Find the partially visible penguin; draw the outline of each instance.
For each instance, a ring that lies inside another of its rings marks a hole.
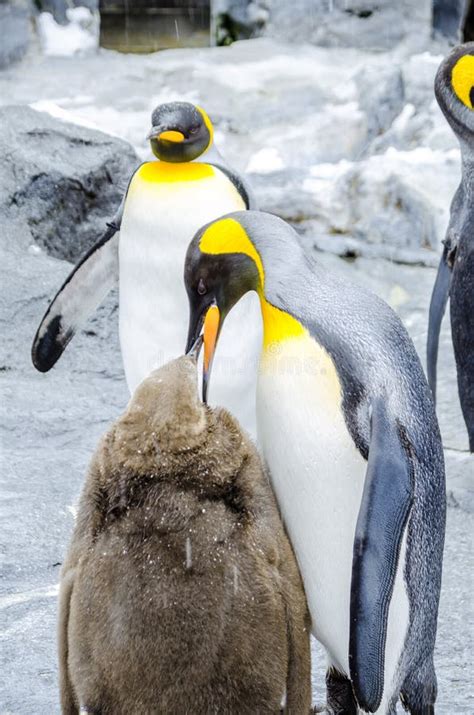
[[[439,105],[460,143],[462,163],[461,182],[452,201],[450,218],[430,307],[427,353],[429,383],[434,397],[436,396],[437,361],[440,327],[449,296],[452,337],[456,364],[459,395],[463,414],[468,432],[470,451],[474,453],[474,41],[457,47],[441,63],[435,79],[435,93]]]
[[[286,712],[301,715],[309,713],[311,696],[309,637],[309,619],[301,578],[258,453],[232,416],[224,409],[210,409],[198,399],[196,356],[178,359],[154,372],[139,386],[124,415],[108,430],[93,459],[80,502],[76,526],[62,574],[60,596],[59,651],[62,712],[69,715],[85,712],[103,715],[235,714],[278,713],[286,692]]]
[[[185,253],[191,237],[202,225],[231,211],[254,207],[251,191],[242,179],[226,165],[213,143],[213,127],[205,110],[186,102],[173,102],[158,106],[152,113],[152,127],[148,137],[156,160],[143,163],[132,177],[118,212],[99,241],[79,262],[54,298],[41,322],[33,343],[32,360],[37,369],[45,373],[55,364],[70,341],[119,279],[119,319],[120,341],[125,373],[130,393],[154,369],[181,354],[186,338],[183,316],[187,311],[187,299],[182,276]],[[232,316],[236,335],[245,334],[250,341],[228,336],[219,347],[220,358],[210,397],[212,404],[220,404],[231,410],[248,430],[255,433],[254,372],[247,367],[256,364],[261,342],[258,303],[252,295]],[[249,396],[242,401],[241,394]]]

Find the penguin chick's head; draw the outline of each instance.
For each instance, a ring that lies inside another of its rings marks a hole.
[[[194,237],[188,249],[185,261],[185,282],[190,308],[190,317],[188,339],[186,350],[190,350],[204,327],[204,349],[203,400],[206,401],[209,377],[214,353],[223,323],[228,313],[244,294],[252,290],[262,293],[264,285],[264,273],[262,261],[254,245],[239,218],[245,214],[254,213],[245,211],[229,214],[201,228]]]
[[[145,442],[150,436],[154,445],[158,444],[160,449],[172,452],[178,452],[188,450],[199,445],[203,440],[207,427],[208,416],[206,407],[199,398],[197,383],[197,350],[193,355],[184,356],[174,360],[154,371],[139,385],[129,403],[125,416],[128,434],[135,433],[138,442]]]
[[[199,107],[187,102],[172,102],[159,105],[152,113],[152,128],[148,136],[154,155],[162,161],[176,163],[193,161],[209,148],[213,140],[213,129],[211,121],[204,110]]]
[[[470,142],[474,136],[474,41],[455,47],[451,52],[442,62],[437,72],[435,80],[435,93],[437,101],[447,120],[458,138],[466,142]]]

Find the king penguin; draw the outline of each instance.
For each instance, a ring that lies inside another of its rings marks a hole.
[[[190,306],[188,349],[204,328],[204,396],[221,328],[231,310],[249,290],[259,296],[263,326],[263,343],[258,374],[257,415],[259,440],[270,471],[273,487],[301,570],[316,638],[324,645],[328,658],[328,702],[331,713],[357,713],[357,708],[374,713],[394,713],[399,697],[411,715],[433,714],[437,688],[433,660],[440,589],[445,525],[445,474],[441,439],[431,395],[412,341],[393,310],[373,294],[327,273],[302,247],[294,230],[279,218],[262,212],[247,211],[230,214],[202,228],[190,243],[185,262],[185,280]]]
[[[449,223],[430,305],[427,353],[428,376],[433,395],[436,398],[437,358],[441,323],[449,297],[452,336],[457,372],[458,388],[461,406],[468,433],[470,451],[474,453],[474,41],[457,47],[441,63],[435,79],[435,93],[439,105],[460,143],[462,164],[461,182],[452,200]]]
[[[119,279],[119,329],[121,350],[126,378],[131,393],[149,373],[182,353],[186,332],[182,317],[187,312],[187,299],[182,277],[184,258],[189,241],[200,226],[230,211],[250,208],[254,205],[251,191],[242,178],[228,167],[213,144],[213,125],[204,109],[186,102],[173,102],[158,106],[152,113],[152,126],[148,137],[156,160],[143,163],[134,173],[117,214],[107,226],[105,233],[73,270],[50,305],[38,329],[32,348],[33,363],[38,370],[46,372],[54,365],[74,335]],[[212,401],[229,408],[250,432],[255,432],[255,405],[240,398],[242,393],[255,394],[253,371],[247,366],[257,363],[262,328],[255,320],[247,320],[251,314],[259,315],[258,302],[253,297],[235,314],[236,330],[222,346],[219,372],[213,385]],[[253,325],[250,341],[239,339],[245,324]]]

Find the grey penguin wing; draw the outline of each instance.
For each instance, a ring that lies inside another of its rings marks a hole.
[[[441,325],[448,301],[451,278],[451,269],[448,262],[449,247],[445,245],[440,261],[430,303],[427,343],[427,373],[429,385],[433,396],[433,400],[436,401],[437,364],[439,340]]]
[[[67,278],[46,311],[34,338],[32,348],[32,360],[35,367],[41,372],[47,372],[53,367],[77,331],[110,291],[118,279],[118,233],[120,226],[121,212],[110,224],[100,239],[82,258]]]
[[[389,607],[393,590],[402,540],[413,499],[413,468],[409,454],[410,446],[403,427],[389,416],[384,398],[379,397],[372,403],[371,432],[367,470],[361,504],[356,527],[353,556],[351,589],[349,655],[350,673],[358,703],[365,710],[373,713],[380,706],[384,685],[384,659]]]

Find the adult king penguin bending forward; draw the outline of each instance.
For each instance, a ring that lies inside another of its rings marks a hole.
[[[227,314],[246,292],[255,291],[260,299],[264,336],[258,380],[257,417],[260,440],[280,508],[301,569],[316,638],[324,645],[328,656],[328,702],[331,712],[350,714],[361,710],[383,714],[394,713],[399,696],[411,715],[434,714],[436,683],[433,659],[440,588],[445,521],[445,481],[442,445],[430,392],[412,342],[397,316],[385,303],[366,290],[327,274],[302,248],[294,231],[280,219],[267,214],[250,211],[231,214],[206,226],[196,234],[187,252],[185,278],[191,310],[188,347],[192,345],[205,325],[204,393],[207,387],[214,349]]]

